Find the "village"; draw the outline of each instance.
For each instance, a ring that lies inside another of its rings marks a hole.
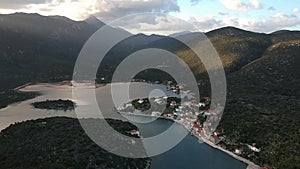
[[[117,109],[119,113],[121,113],[137,115],[153,117],[168,119],[178,123],[182,125],[194,136],[200,141],[198,142],[204,142],[209,144],[216,148],[228,150],[233,153],[237,156],[242,156],[244,157],[253,155],[261,152],[261,149],[257,147],[256,143],[242,143],[235,145],[226,146],[226,136],[224,132],[220,132],[215,130],[222,115],[223,108],[219,106],[211,106],[211,99],[208,97],[204,97],[197,101],[194,99],[171,97],[164,96],[164,97],[147,98],[141,99],[136,99],[128,103],[123,104]],[[140,136],[139,131],[135,130],[130,132],[134,136]],[[177,93],[178,93],[179,89],[178,87],[169,87],[169,89]],[[210,108],[214,107],[214,109]]]

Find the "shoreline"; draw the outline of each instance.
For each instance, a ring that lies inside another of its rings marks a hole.
[[[5,109],[15,104],[21,103],[21,102],[33,99],[41,95],[39,92],[31,91],[22,90],[26,88],[26,87],[33,86],[44,85],[49,86],[47,85],[61,86],[66,85],[72,87],[72,82],[70,81],[64,81],[60,82],[55,82],[51,83],[45,82],[46,83],[40,82],[32,82],[24,84],[10,90],[14,90],[16,92],[26,92],[31,93],[29,92],[36,93],[38,94],[36,96],[32,98],[28,98],[24,100],[11,102],[12,103],[7,104],[5,107],[1,108],[0,109],[1,110]],[[106,86],[107,85],[111,83],[99,84],[100,83],[96,84],[98,83],[94,84],[95,88],[95,89]]]
[[[23,91],[21,90],[29,86],[42,85],[49,85],[62,86],[64,85],[69,86],[73,86],[72,82],[70,81],[63,81],[59,82],[33,82],[27,83],[23,85],[17,87],[12,90],[19,91]],[[93,86],[94,84],[95,88],[99,88],[105,86],[109,84],[112,84],[110,83],[97,83],[90,85]]]
[[[251,161],[239,156],[228,150],[221,148],[223,147],[218,146],[206,139],[202,138],[194,133],[189,131],[189,128],[178,120],[175,120],[171,118],[159,116],[155,116],[139,114],[135,114],[122,112],[118,112],[121,114],[128,115],[138,116],[147,117],[157,118],[159,119],[170,120],[180,125],[181,125],[190,133],[196,138],[200,141],[202,141],[206,144],[227,154],[233,158],[242,162],[248,165],[246,169],[260,169],[260,166],[259,166],[252,162]]]
[[[221,147],[214,144],[208,140],[206,139],[201,138],[197,135],[195,135],[195,133],[190,132],[188,127],[180,121],[179,120],[175,120],[171,118],[159,116],[155,116],[140,114],[135,114],[123,112],[118,112],[118,113],[126,115],[140,116],[147,117],[157,118],[171,121],[177,123],[181,125],[187,130],[195,137],[199,140],[213,148],[217,149],[227,154],[233,158],[246,164],[247,165],[248,165],[247,169],[260,169],[260,167],[252,162],[251,161],[239,156],[228,150],[221,148]],[[72,86],[72,83],[69,81],[61,81],[63,82],[47,83],[28,83],[20,86],[14,89],[14,90],[19,91],[23,91],[21,90],[29,86],[41,85],[45,85],[64,86],[62,85]],[[105,84],[95,84],[95,87],[98,88],[103,87],[112,83],[109,83]],[[8,105],[9,106],[14,104],[18,102],[15,102]]]

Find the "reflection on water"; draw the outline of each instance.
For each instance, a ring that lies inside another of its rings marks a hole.
[[[197,139],[192,136],[188,135],[183,141],[174,148],[166,153],[153,157],[151,168],[154,169],[200,169],[242,169],[246,168],[246,165],[232,158],[228,155],[205,144],[200,144]],[[85,107],[88,111],[91,106],[89,100],[90,96],[82,94],[80,98],[75,100],[72,99],[72,86],[64,85],[39,84],[41,85],[36,85],[28,86],[21,90],[26,91],[33,91],[42,93],[42,95],[33,99],[14,104],[4,109],[0,109],[0,130],[1,130],[16,122],[19,122],[27,120],[57,116],[77,117],[75,111],[65,111],[46,110],[34,109],[30,104],[34,102],[40,101],[62,99],[71,99],[76,103],[78,107]],[[124,119],[116,111],[111,94],[111,85],[106,85],[106,86],[98,88],[94,91],[97,97],[97,102],[102,112],[105,117]],[[151,92],[151,96],[155,93],[162,93],[160,92],[152,92],[151,91],[159,89],[167,96],[174,96],[176,94],[166,91],[166,86],[135,83],[130,86],[129,95],[129,99],[148,97]],[[141,132],[144,137],[150,137],[158,134],[164,131],[174,123],[166,120],[158,119],[149,124],[133,123],[138,126]],[[124,90],[124,85],[120,84],[115,84],[114,89],[120,90],[115,93],[122,93]],[[134,117],[137,118],[149,118],[147,117]],[[93,90],[92,87],[86,90]]]

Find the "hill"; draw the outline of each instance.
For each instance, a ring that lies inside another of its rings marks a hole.
[[[247,157],[261,165],[268,165],[284,169],[291,169],[299,167],[299,145],[298,141],[300,137],[299,130],[300,95],[299,90],[300,36],[300,31],[279,31],[269,34],[257,33],[243,30],[232,27],[226,27],[206,33],[219,55],[224,67],[227,78],[228,92],[227,102],[224,115],[218,129],[226,135],[225,143],[230,148],[244,144],[256,143],[262,146],[262,153]],[[74,64],[79,52],[87,39],[100,27],[105,24],[93,17],[89,18],[85,21],[73,21],[65,17],[55,16],[46,17],[36,14],[17,13],[9,15],[0,15],[0,81],[0,108],[12,102],[34,97],[36,94],[19,93],[11,89],[29,82],[49,82],[67,80],[71,80]],[[109,82],[115,69],[120,62],[130,54],[141,49],[150,48],[158,48],[168,50],[176,54],[184,60],[194,73],[200,83],[201,94],[210,95],[210,85],[205,67],[194,53],[188,47],[172,37],[139,34],[132,36],[116,45],[106,56],[102,66],[98,71],[97,77],[106,77],[104,83]],[[137,78],[153,81],[173,80],[168,75],[158,71],[146,71],[139,74]],[[185,32],[174,35],[197,43],[201,40],[201,34],[196,32]]]

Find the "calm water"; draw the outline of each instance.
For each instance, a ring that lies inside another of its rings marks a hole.
[[[247,166],[243,163],[235,159],[223,152],[213,148],[203,143],[199,143],[197,139],[189,134],[175,147],[169,151],[161,155],[156,156],[152,158],[151,169],[245,169]],[[143,136],[151,136],[155,135],[164,131],[174,123],[167,120],[159,119],[155,121],[153,121],[151,125],[145,124],[136,124],[142,132]]]
[[[187,135],[180,144],[164,154],[152,157],[151,169],[246,169],[246,164],[234,159],[228,155],[205,144],[199,143],[197,139],[191,135]],[[37,91],[44,94],[36,98],[12,105],[4,109],[0,109],[0,130],[1,130],[16,122],[34,119],[57,116],[61,116],[76,117],[76,113],[72,111],[65,112],[61,111],[56,111],[40,110],[32,108],[30,104],[37,101],[43,101],[47,99],[72,99],[72,87],[64,85],[46,85],[35,85],[26,87],[23,91]],[[107,85],[96,89],[97,100],[102,112],[108,112],[107,117],[116,118],[121,118],[116,112],[110,95],[111,85]],[[148,124],[138,123],[133,123],[138,126],[143,136],[148,137],[161,133],[171,126],[173,122],[165,120],[159,119]],[[172,96],[174,94],[166,92],[165,86],[155,85],[148,85],[136,83],[130,89],[130,99],[144,97],[148,97],[153,89],[159,89],[165,92],[167,96]],[[82,94],[81,99],[74,100],[78,106],[89,107],[89,96]],[[135,117],[140,121],[152,120],[151,118],[145,117]],[[123,85],[119,84],[114,84],[116,88],[120,90],[120,93],[123,89]]]

